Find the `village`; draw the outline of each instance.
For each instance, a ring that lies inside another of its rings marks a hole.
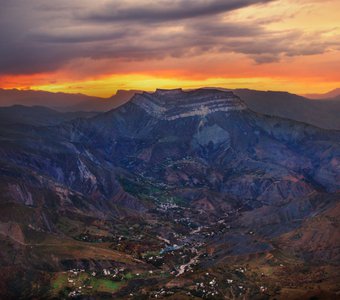
[[[251,294],[257,294],[264,298],[268,294],[273,294],[273,288],[261,270],[251,270],[251,268],[233,263],[225,265],[217,271],[210,266],[221,265],[215,258],[216,245],[222,237],[232,235],[234,231],[246,238],[256,238],[256,230],[251,228],[236,228],[234,221],[239,215],[242,207],[235,207],[221,213],[211,216],[207,219],[203,211],[190,209],[176,197],[171,195],[169,186],[162,186],[144,174],[140,174],[135,183],[120,179],[126,189],[132,193],[139,192],[138,196],[152,202],[154,208],[150,208],[148,218],[141,220],[128,222],[104,223],[90,227],[73,237],[82,242],[107,245],[110,249],[128,254],[134,259],[143,263],[145,270],[137,270],[125,267],[104,268],[70,269],[67,273],[66,286],[68,290],[68,297],[75,298],[81,295],[90,295],[98,290],[124,296],[133,299],[138,299],[138,286],[144,286],[147,281],[153,282],[151,286],[144,291],[150,298],[161,299],[179,293],[185,292],[185,296],[190,298],[215,299],[235,298]],[[186,160],[191,161],[189,156]]]
[[[229,271],[229,278],[221,278],[218,274],[206,272],[204,273],[194,274],[194,270],[190,268],[185,270],[191,274],[186,279],[191,278],[191,284],[187,284],[183,286],[178,286],[168,287],[158,284],[148,292],[151,298],[162,299],[172,295],[178,292],[180,287],[189,296],[204,299],[225,299],[225,295],[231,295],[237,297],[251,293],[256,293],[260,295],[266,296],[268,288],[264,284],[259,286],[249,285],[247,274],[248,271],[246,267],[239,267]],[[71,269],[58,275],[58,284],[64,284],[63,288],[67,290],[69,298],[78,298],[83,295],[91,295],[94,291],[112,292],[114,293],[120,289],[126,289],[128,281],[135,281],[159,278],[166,278],[170,279],[183,275],[180,273],[172,272],[168,273],[157,269],[141,273],[128,270],[124,268],[109,268],[96,271],[81,269]],[[124,294],[133,299],[138,299],[138,293],[125,290]]]
[[[76,298],[82,295],[90,295],[95,291],[101,290],[112,293],[120,292],[132,299],[138,299],[136,291],[129,290],[129,283],[147,280],[156,280],[153,288],[148,290],[149,298],[162,299],[184,290],[187,297],[194,297],[204,299],[223,299],[228,295],[232,297],[239,297],[253,293],[265,296],[268,290],[266,281],[261,282],[261,278],[265,279],[264,274],[254,274],[242,265],[233,269],[229,267],[218,274],[208,271],[202,274],[202,267],[212,259],[208,242],[232,229],[230,220],[235,212],[231,212],[223,217],[216,218],[215,222],[205,223],[185,208],[171,202],[165,202],[157,205],[157,213],[162,214],[164,224],[170,223],[173,230],[166,232],[160,231],[160,224],[156,223],[134,226],[130,226],[128,231],[121,231],[118,226],[107,236],[98,236],[86,231],[75,238],[83,241],[93,243],[108,243],[112,249],[129,253],[136,259],[144,262],[149,269],[141,271],[136,271],[122,267],[95,269],[70,269],[64,282],[67,289],[69,298]],[[178,280],[184,276],[186,283],[172,286],[163,285],[162,281]],[[248,274],[257,278],[259,283],[255,284],[247,278]],[[243,234],[254,235],[255,231],[249,230]]]

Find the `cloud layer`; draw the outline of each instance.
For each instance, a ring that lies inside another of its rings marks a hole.
[[[271,4],[273,0],[161,0],[156,2],[148,0],[133,1],[113,0],[57,0],[53,1],[37,0],[0,0],[0,38],[2,42],[0,46],[0,74],[29,74],[55,71],[76,59],[107,60],[121,64],[121,62],[144,61],[174,57],[183,58],[204,55],[229,55],[233,53],[244,55],[259,64],[276,62],[285,57],[319,54],[340,47],[339,39],[330,36],[327,31],[305,32],[295,28],[289,29],[271,30],[265,25],[271,22],[270,18],[265,21],[258,19],[235,20],[232,15],[240,9]],[[278,16],[272,19],[277,22]]]

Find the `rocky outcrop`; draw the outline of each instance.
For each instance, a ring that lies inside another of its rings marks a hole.
[[[33,200],[32,195],[26,188],[25,186],[21,186],[18,184],[9,184],[8,188],[9,194],[13,195],[12,196],[17,202],[22,203],[26,205],[32,206],[34,204]]]
[[[21,228],[19,224],[11,222],[5,223],[0,222],[0,234],[1,234],[6,237],[8,237],[18,243],[23,244],[25,243],[25,238]]]
[[[162,90],[158,89],[155,93],[149,93],[145,92],[141,94],[137,94],[132,98],[131,102],[137,105],[150,115],[158,119],[172,121],[181,118],[196,116],[205,116],[212,113],[221,111],[226,112],[241,110],[246,109],[246,107],[242,101],[236,96],[232,92],[228,92],[200,90],[185,92],[180,89],[172,90]]]

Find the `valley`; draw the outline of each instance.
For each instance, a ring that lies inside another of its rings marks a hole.
[[[0,190],[1,194],[0,239],[0,296],[9,299],[254,299],[336,299],[340,297],[339,249],[340,131],[322,129],[287,119],[255,113],[238,97],[231,92],[203,89],[188,91],[176,89],[137,94],[127,103],[117,109],[90,117],[73,119],[56,124],[32,125],[11,124],[0,129]]]

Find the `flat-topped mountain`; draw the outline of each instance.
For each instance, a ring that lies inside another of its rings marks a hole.
[[[182,89],[168,90],[157,89],[155,93],[149,93],[145,92],[141,94],[136,94],[131,100],[131,102],[139,106],[152,116],[160,119],[169,120],[174,120],[181,117],[198,116],[203,116],[215,112],[222,111],[226,112],[236,110],[241,110],[246,108],[245,104],[235,95],[231,92],[225,92],[217,90],[211,91],[202,89],[191,91],[183,91]]]

